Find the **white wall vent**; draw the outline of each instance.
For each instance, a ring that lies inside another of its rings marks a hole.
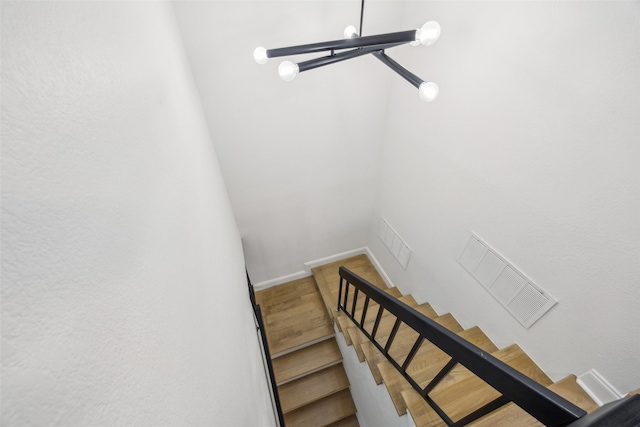
[[[555,299],[536,285],[494,250],[476,236],[472,235],[457,261],[520,323],[527,329],[532,325],[558,302]]]
[[[409,247],[393,228],[388,223],[384,218],[381,218],[378,235],[381,240],[385,243],[385,245],[391,252],[404,269],[406,269],[412,253],[412,251]]]

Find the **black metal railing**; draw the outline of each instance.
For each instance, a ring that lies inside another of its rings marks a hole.
[[[343,267],[339,267],[340,283],[337,310],[343,311],[375,346],[425,400],[448,426],[458,427],[463,426],[512,401],[546,426],[566,426],[584,416],[586,412],[518,371],[452,332]],[[440,383],[457,364],[462,365],[501,394],[501,396],[455,421],[450,418],[446,413],[428,394]],[[413,359],[425,340],[430,342],[446,353],[451,359],[425,387],[421,386],[407,371]],[[415,342],[403,361],[397,360],[389,353],[401,324],[406,325],[418,334]],[[395,317],[395,322],[383,346],[376,336],[384,311]],[[365,322],[371,299],[379,305],[374,323]],[[365,299],[361,307],[361,314],[355,315],[361,293]]]
[[[263,353],[263,360],[266,368],[267,374],[270,384],[270,388],[274,409],[275,415],[280,427],[284,427],[285,426],[283,413],[277,387],[277,383],[276,381],[264,326],[262,314],[260,306],[256,302],[254,289],[247,272],[247,281],[249,290],[249,294],[256,322],[256,325],[261,341]]]

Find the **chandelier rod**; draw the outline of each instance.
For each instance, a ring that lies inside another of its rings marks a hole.
[[[399,43],[392,43],[381,45],[377,45],[349,50],[335,54],[313,59],[298,63],[298,71],[301,72],[324,66],[365,55],[370,54],[374,54],[385,51],[383,49],[394,47],[405,43],[403,41]]]
[[[302,45],[265,50],[267,58],[313,53],[325,51],[337,50],[388,44],[395,43],[404,44],[416,41],[416,30],[405,31],[375,35],[363,37],[356,37]]]
[[[364,4],[365,0],[362,0],[361,3],[360,21],[359,34],[361,37],[363,34],[363,30],[362,32],[363,26],[363,20]]]

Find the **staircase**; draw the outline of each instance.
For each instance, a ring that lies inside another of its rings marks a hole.
[[[377,384],[384,384],[399,416],[409,412],[416,426],[440,427],[447,425],[384,356],[344,314],[336,311],[339,283],[338,267],[343,266],[463,338],[588,412],[598,407],[576,382],[573,375],[555,383],[515,344],[500,349],[476,326],[465,330],[450,313],[438,314],[428,303],[418,304],[411,295],[404,296],[395,288],[388,288],[365,254],[312,269],[314,276],[257,292],[256,299],[262,309],[286,426],[357,426],[356,409],[349,391],[349,383],[341,362],[342,358],[336,342],[333,321],[361,362],[366,362]],[[430,396],[455,422],[499,396],[498,392],[459,364],[430,392]],[[418,350],[407,370],[423,388],[449,361],[449,356],[426,340]],[[508,404],[469,424],[473,426],[541,426],[539,422],[514,404]],[[417,333],[404,324],[397,331],[389,351],[398,361],[407,356],[416,340]],[[378,327],[376,338],[382,344],[391,333],[396,319],[385,311]],[[378,310],[375,303],[371,300],[365,316],[367,323],[372,324]],[[361,317],[364,306],[362,297],[355,306],[356,319]]]
[[[354,427],[359,426],[356,416],[356,408],[349,390],[349,382],[342,364],[342,357],[336,341],[332,318],[328,314],[314,278],[309,277],[260,291],[255,294],[256,302],[261,308],[276,381],[286,427],[304,426],[309,427],[331,426],[336,427]]]

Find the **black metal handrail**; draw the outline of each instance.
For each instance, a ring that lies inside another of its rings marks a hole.
[[[387,359],[438,414],[447,425],[456,427],[463,426],[510,402],[514,403],[545,425],[561,427],[566,426],[587,414],[585,411],[496,358],[452,332],[343,267],[339,267],[340,283],[337,310],[344,312]],[[457,364],[463,365],[469,370],[499,392],[502,396],[454,422],[428,395],[437,385]],[[452,358],[425,388],[421,387],[407,371],[412,361],[425,339],[438,347]],[[412,348],[401,364],[390,355],[389,351],[401,324],[405,324],[419,334]],[[375,339],[384,310],[390,313],[397,318],[384,346]],[[371,299],[379,305],[377,316],[371,331],[365,329],[365,320]],[[360,319],[355,318],[358,297],[361,292],[365,297]],[[350,300],[349,293],[351,285],[355,288]]]
[[[256,321],[256,325],[261,339],[262,347],[264,351],[263,355],[263,359],[266,365],[273,401],[277,419],[280,427],[284,427],[285,426],[283,413],[276,382],[270,352],[264,327],[264,323],[260,306],[256,302],[254,289],[247,272],[247,280],[250,299]]]

